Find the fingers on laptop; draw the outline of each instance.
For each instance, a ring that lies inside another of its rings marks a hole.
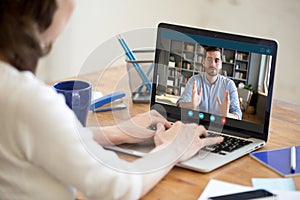
[[[219,136],[215,137],[209,137],[201,139],[203,140],[203,146],[207,146],[215,144],[218,144],[222,142],[224,138]]]
[[[166,131],[166,130],[165,126],[161,123],[159,123],[157,124],[156,133],[154,137],[154,142],[156,146],[166,143],[172,142],[176,136],[177,135],[177,131],[174,130],[176,129]]]
[[[166,120],[160,113],[155,110],[151,110],[150,112],[151,118],[151,122],[152,126],[154,126],[158,123],[163,123],[164,125],[167,129],[171,127],[172,123]]]
[[[199,136],[200,138],[204,138],[208,136],[208,133],[204,126],[200,125],[198,128],[200,135]]]

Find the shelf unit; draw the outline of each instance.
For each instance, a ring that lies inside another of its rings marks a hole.
[[[223,47],[222,52],[222,74],[233,80],[237,86],[240,82],[246,84],[244,85],[248,84],[248,79],[250,63],[250,53],[248,52],[244,52],[235,50],[225,49]]]
[[[169,57],[168,72],[167,93],[172,95],[180,96],[184,89],[185,85],[190,77],[200,72],[200,71],[204,71],[203,62],[205,49],[199,44],[195,43],[191,43],[173,40],[171,40],[170,47],[170,52]]]
[[[168,60],[168,70],[167,89],[166,93],[178,96],[181,95],[188,80],[192,76],[204,71],[203,63],[205,51],[204,47],[200,44],[196,43],[191,43],[174,40],[170,40],[170,49],[167,60]],[[222,74],[233,80],[237,86],[241,82],[246,85],[248,81],[248,74],[250,63],[250,53],[227,49],[222,48]]]

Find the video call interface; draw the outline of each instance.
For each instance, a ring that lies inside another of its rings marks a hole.
[[[177,107],[179,99],[183,97],[186,86],[190,78],[201,74],[205,74],[205,53],[207,47],[218,47],[221,51],[221,67],[219,74],[233,81],[236,88],[238,99],[238,105],[242,114],[241,118],[237,120],[251,123],[256,126],[263,127],[268,95],[270,79],[270,73],[272,58],[272,51],[271,47],[260,45],[204,36],[180,33],[169,29],[164,29],[160,31],[161,36],[157,44],[158,51],[157,68],[157,77],[155,101],[161,104]],[[220,123],[225,124],[229,117],[223,117],[216,113],[212,113],[199,109],[193,110],[187,109],[187,117],[197,116],[200,120],[208,117],[210,121],[220,120]]]

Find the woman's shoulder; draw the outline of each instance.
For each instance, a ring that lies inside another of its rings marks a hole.
[[[32,72],[28,71],[19,71],[13,67],[8,64],[4,64],[3,62],[0,62],[1,80],[3,88],[11,89],[11,92],[16,91],[22,92],[22,91],[27,89],[30,88],[30,91],[34,93],[35,92],[37,91],[31,89],[34,87],[35,88],[41,88],[45,89],[49,87],[35,76]]]
[[[23,110],[27,111],[30,110],[34,113],[36,109],[40,109],[51,102],[53,105],[59,101],[63,101],[51,86],[46,84],[35,76],[34,74],[28,71],[21,72],[12,67],[6,67],[5,69],[1,67],[1,71],[0,80],[0,86],[2,94],[1,102],[2,106],[10,107],[11,110],[18,109],[19,114]]]
[[[45,84],[42,80],[38,79],[33,73],[28,71],[23,71],[25,72],[20,72],[19,75],[12,77],[14,80],[13,86],[17,90],[19,95],[22,95],[25,99],[25,97],[29,99],[29,98],[33,101],[38,100],[47,96],[49,97],[57,95],[53,88],[49,85]]]

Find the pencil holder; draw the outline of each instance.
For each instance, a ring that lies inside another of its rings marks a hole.
[[[132,101],[135,103],[146,103],[150,102],[151,98],[152,79],[153,73],[154,64],[153,59],[154,50],[136,50],[131,52],[139,59],[133,60],[126,59],[126,64],[131,95]],[[151,59],[148,58],[150,57]]]

